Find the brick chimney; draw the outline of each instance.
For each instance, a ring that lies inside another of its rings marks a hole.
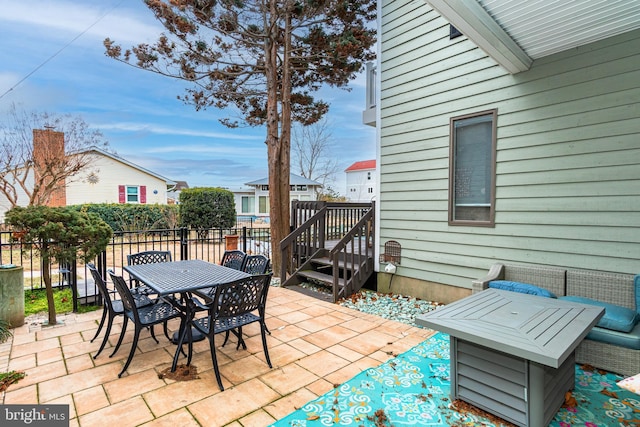
[[[42,182],[46,184],[50,183],[53,178],[48,170],[50,165],[59,165],[65,156],[64,133],[55,131],[50,128],[43,129],[33,129],[33,150],[34,170],[36,182]],[[61,182],[52,193],[49,199],[45,204],[52,207],[59,206],[66,206],[66,187],[65,182]]]

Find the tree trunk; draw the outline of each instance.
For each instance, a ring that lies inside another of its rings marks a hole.
[[[57,320],[55,304],[52,285],[51,274],[51,261],[49,257],[46,253],[47,252],[46,245],[43,246],[42,265],[42,274],[43,280],[45,284],[47,300],[48,304],[48,325],[52,326],[53,325],[57,324]]]
[[[276,2],[270,2],[270,29],[265,46],[265,68],[267,92],[267,132],[268,162],[270,206],[270,224],[272,247],[272,267],[274,272],[280,271],[281,261],[280,242],[288,233],[288,215],[282,215],[282,204],[288,205],[289,165],[284,163],[289,159],[284,153],[282,141],[279,137],[278,61],[277,42],[279,28],[277,20]],[[287,191],[283,191],[284,185],[285,181]]]

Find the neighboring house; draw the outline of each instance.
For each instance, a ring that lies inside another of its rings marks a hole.
[[[447,303],[469,294],[472,279],[484,276],[492,264],[498,261],[591,269],[634,274],[640,272],[640,26],[637,1],[598,1],[531,2],[525,1],[383,0],[379,5],[379,37],[377,121],[380,149],[378,163],[380,173],[377,224],[378,246],[382,255],[385,243],[394,240],[400,244],[401,261],[393,278],[393,292],[407,293]],[[389,277],[379,277],[378,284],[390,283]]]
[[[359,161],[354,163],[345,170],[346,176],[346,196],[349,202],[361,203],[370,202],[378,192],[377,185],[376,160],[368,160],[364,161]]]
[[[72,182],[66,184],[66,205],[74,205],[86,203],[124,203],[147,204],[167,204],[167,185],[175,185],[175,182],[113,154],[97,148],[92,148],[88,150],[95,159],[87,169],[79,173]]]
[[[176,181],[174,185],[169,185],[167,193],[167,204],[178,204],[180,196],[181,191],[189,188],[187,181]]]
[[[239,216],[251,216],[269,218],[269,188],[268,177],[262,179],[250,182],[244,184],[247,188],[235,189],[230,189],[234,194],[236,205],[236,211]],[[322,184],[316,181],[305,178],[294,174],[290,174],[290,201],[299,200],[316,200],[316,194],[322,190]]]
[[[83,170],[66,181],[66,185],[62,186],[52,195],[49,205],[56,206],[76,205],[86,203],[128,203],[151,204],[167,204],[167,185],[174,185],[174,182],[115,155],[95,147],[91,147],[81,153],[88,153],[92,158],[92,162]],[[46,139],[57,145],[59,150],[64,153],[64,142],[62,133],[48,130],[42,131],[36,130],[33,136],[37,138],[45,132],[50,132]],[[11,206],[4,196],[0,194],[0,223],[4,221],[4,214]],[[18,205],[25,206],[28,202],[28,197],[23,192],[18,195]],[[27,177],[27,186],[34,186],[33,173]],[[33,156],[39,155],[36,149]]]

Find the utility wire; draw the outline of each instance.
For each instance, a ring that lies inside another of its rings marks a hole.
[[[50,61],[60,54],[64,50],[92,28],[110,13],[124,2],[124,0],[122,0],[114,6],[103,14],[95,21],[70,41],[34,69],[11,87],[0,96],[0,100],[1,99],[10,92],[14,90],[18,86]]]

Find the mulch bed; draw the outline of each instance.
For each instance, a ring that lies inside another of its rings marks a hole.
[[[162,371],[158,374],[158,378],[161,379],[167,378],[176,381],[188,381],[200,378],[197,373],[197,367],[194,365],[178,365],[175,371],[171,373],[171,367],[168,367]]]

